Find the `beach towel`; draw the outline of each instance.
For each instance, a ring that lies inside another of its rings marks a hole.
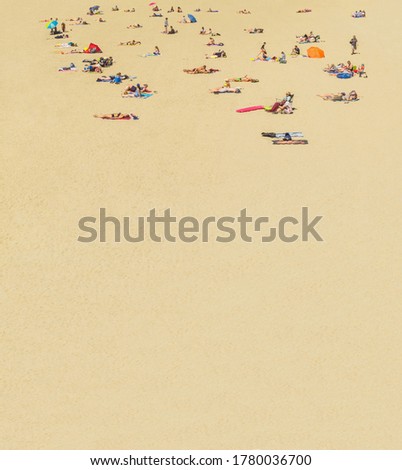
[[[308,144],[308,140],[302,139],[297,139],[293,140],[273,140],[272,143],[276,145],[303,145]]]
[[[134,93],[127,93],[122,95],[123,98],[140,98],[145,99],[149,98],[153,96],[153,93],[144,93],[140,95],[142,96],[138,96]]]
[[[352,78],[353,74],[348,72],[344,72],[336,74],[336,77],[340,79],[347,79]]]

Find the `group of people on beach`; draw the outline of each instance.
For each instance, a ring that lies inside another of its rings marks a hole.
[[[246,75],[238,77],[225,79],[222,86],[210,89],[209,92],[216,95],[230,93],[239,94],[243,91],[239,83],[259,83],[258,79]],[[357,67],[348,60],[346,64],[329,65],[323,70],[331,74],[336,75],[340,78],[347,78],[354,75],[367,78],[364,64]],[[204,44],[212,49],[219,47],[209,54],[205,54],[205,59],[218,59],[227,58],[226,52],[222,49],[224,42],[215,40],[215,36],[222,36],[217,32],[213,32],[212,28],[205,29],[203,25],[198,34],[209,36],[209,40]],[[278,99],[270,106],[263,108],[268,112],[274,114],[293,114],[294,110],[293,102],[294,94],[288,91],[282,99]],[[103,68],[112,66],[114,62],[113,57],[102,57],[98,59],[84,60],[83,72],[103,74]],[[153,92],[149,88],[148,84],[130,83],[121,92],[122,97],[144,98],[151,96]],[[326,101],[335,101],[347,103],[359,100],[355,89],[348,93],[342,92],[317,95]],[[275,61],[283,64],[287,63],[286,53],[283,51],[278,55],[269,56],[265,40],[254,60],[267,61]],[[296,38],[298,43],[292,49],[291,56],[296,57],[301,55],[299,44],[315,43],[320,42],[320,36],[310,32]],[[96,81],[119,85],[127,80],[131,81],[135,78],[119,72],[109,75],[102,75]],[[69,38],[66,23],[62,22],[59,27],[57,17],[53,22],[49,32],[51,36],[58,39]],[[68,49],[68,52],[59,51],[61,53],[82,53],[101,52],[99,48],[95,51],[78,49],[78,44],[70,40],[69,42],[54,44],[57,49]],[[138,116],[128,113],[115,113],[113,114],[98,114],[94,117],[111,120],[137,120]],[[203,65],[198,67],[183,69],[185,73],[190,75],[205,74],[213,74],[221,71],[217,68],[213,68]],[[169,24],[169,18],[165,16],[162,33],[169,35],[177,34],[178,30]],[[142,41],[134,39],[120,42],[118,46],[142,46]],[[67,66],[58,68],[59,72],[78,71],[76,64],[72,62]],[[256,27],[243,30],[250,34],[264,34],[264,28]],[[349,40],[352,50],[352,55],[356,54],[358,41],[355,35]],[[68,20],[72,26],[89,24],[79,17]],[[142,57],[157,56],[161,55],[160,48],[156,45],[152,53],[142,54]],[[87,15],[94,16],[103,14],[98,7],[91,7]],[[152,6],[153,17],[162,17],[162,10],[156,5]],[[172,7],[166,13],[183,13],[181,7]],[[366,12],[362,10],[356,11],[352,16],[358,18],[366,16]],[[129,29],[137,29],[143,27],[139,22],[125,27]],[[184,15],[179,23],[197,22],[191,19],[192,15],[188,15],[190,22]],[[236,12],[240,14],[252,14],[249,10],[243,9]],[[135,13],[135,8],[123,10],[126,13]],[[310,9],[297,10],[297,13],[309,13]],[[113,12],[121,11],[117,5],[111,8]],[[218,13],[218,11],[209,8],[206,13]],[[202,11],[198,7],[195,11]]]

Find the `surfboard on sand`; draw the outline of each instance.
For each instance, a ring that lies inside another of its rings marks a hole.
[[[244,113],[253,111],[258,110],[263,110],[264,108],[264,106],[250,106],[252,107],[241,108],[236,110],[236,112],[240,113]]]

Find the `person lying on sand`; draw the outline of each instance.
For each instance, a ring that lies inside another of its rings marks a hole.
[[[241,10],[239,10],[238,13],[241,14],[251,14],[251,12],[245,9]]]
[[[254,79],[250,77],[248,77],[248,75],[243,76],[245,77],[234,78],[230,78],[225,81],[230,82],[243,82],[258,83],[259,81],[258,79]]]
[[[98,82],[103,82],[115,84],[119,84],[123,82],[121,81],[128,79],[129,77],[128,75],[124,74],[124,75],[119,72],[116,75],[104,76],[101,77],[96,80]]]
[[[140,118],[139,117],[131,113],[113,113],[111,114],[94,114],[94,117],[97,118],[108,120],[137,120]]]
[[[220,42],[222,43],[216,43],[214,39],[212,37],[208,40],[210,41],[205,45],[210,46],[224,46],[224,43]]]
[[[223,50],[219,50],[210,55],[206,54],[206,59],[214,59],[223,58],[227,58],[227,54]]]
[[[264,30],[263,28],[252,28],[250,29],[244,29],[244,31],[248,32],[250,34],[261,34],[265,31]]]
[[[127,29],[133,29],[142,28],[143,26],[139,24],[135,24],[127,26]]]
[[[366,12],[362,10],[358,10],[360,11],[355,11],[351,16],[354,18],[362,18],[366,17]]]
[[[208,12],[215,13],[215,12],[219,12],[219,10],[213,10],[210,8],[206,11]]]
[[[352,90],[347,96],[345,92],[341,92],[332,94],[316,95],[327,101],[344,101],[348,102],[352,101],[356,101],[358,100],[358,96],[356,90]]]
[[[68,71],[77,71],[77,69],[74,63],[69,63],[71,64],[67,67],[61,67],[57,70],[61,72]]]
[[[304,8],[306,9],[301,9],[296,12],[297,13],[304,13],[313,12],[311,11],[313,10],[309,9]]]
[[[160,13],[153,13],[153,14],[148,17],[160,17],[164,16]]]
[[[78,45],[77,43],[69,42],[65,43],[61,43],[55,44],[54,48],[64,48],[77,47]]]
[[[204,65],[202,66],[191,69],[183,69],[184,72],[190,74],[209,74],[221,71],[218,69],[211,69],[213,68],[207,69],[206,65]]]
[[[82,19],[80,19],[73,23],[71,23],[69,24],[76,25],[88,25],[90,24]]]
[[[61,34],[60,34],[53,37],[53,39],[65,39],[69,38],[69,34],[65,33]],[[49,39],[51,39],[50,37]]]
[[[90,65],[85,66],[83,70],[83,72],[92,73],[101,73],[103,72],[102,68],[98,65],[88,64]]]
[[[233,93],[241,93],[241,89],[237,87],[233,88],[229,86],[231,85],[227,82],[225,82],[224,86],[219,88],[211,89],[210,88],[209,92],[214,94]]]
[[[123,93],[122,91],[122,96],[128,96],[132,95],[135,97],[140,97],[145,93],[152,93],[152,91],[148,89],[148,84],[140,85],[138,82],[137,85],[130,85],[124,89]]]
[[[124,11],[124,12],[131,13],[135,12],[135,8],[133,8],[130,10],[131,9],[125,10]]]
[[[113,65],[113,58],[111,57],[106,58],[102,57],[98,58],[100,59],[85,59],[81,62],[88,63],[91,65],[99,65],[102,67],[109,67]]]
[[[130,41],[124,42],[120,42],[119,46],[132,46],[141,45],[141,42],[139,41],[132,40]]]

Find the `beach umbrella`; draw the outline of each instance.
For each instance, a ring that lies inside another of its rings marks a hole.
[[[153,2],[149,3],[149,6],[153,6],[156,5],[156,2]]]
[[[193,15],[189,14],[188,13],[188,18],[189,18],[191,23],[196,23],[197,21],[195,17]]]
[[[325,54],[323,50],[317,47],[311,47],[307,50],[307,54],[309,58],[324,58],[325,56]]]
[[[54,20],[50,22],[46,25],[47,27],[47,29],[52,29],[57,27],[58,23],[58,21]]]
[[[95,11],[99,10],[100,6],[96,5],[91,7],[90,6],[90,10]]]

